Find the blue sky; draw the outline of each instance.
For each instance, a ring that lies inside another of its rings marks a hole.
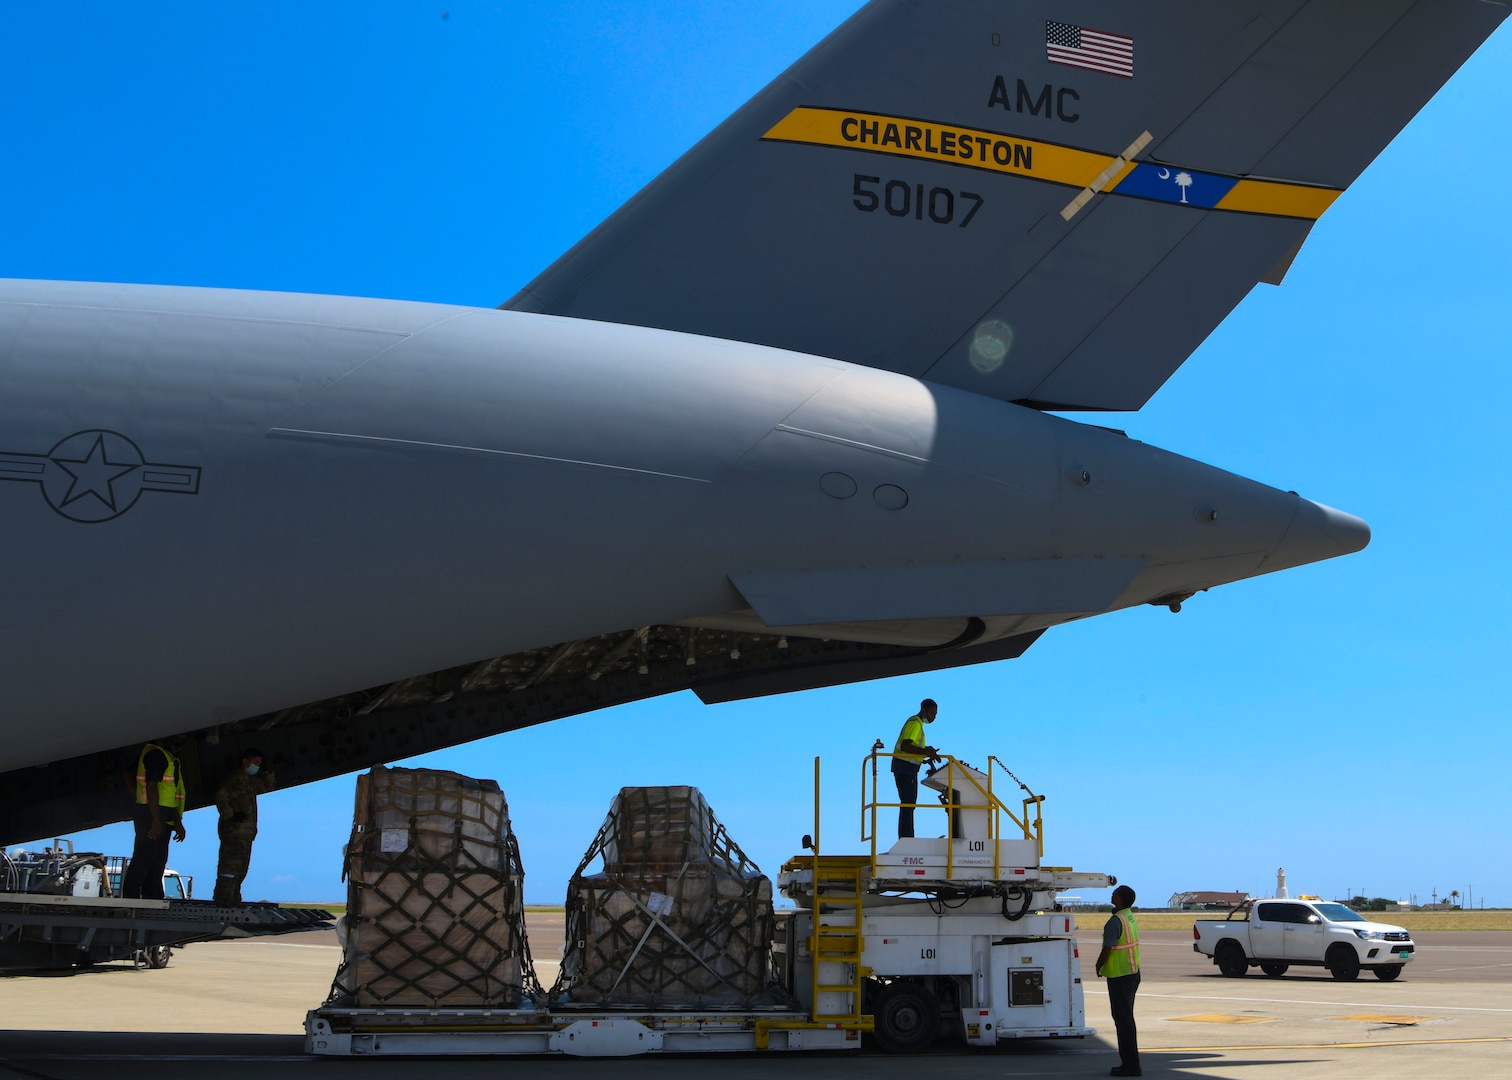
[[[1512,29],[1496,34],[1318,224],[1282,288],[1258,287],[1141,413],[1104,419],[1134,437],[1357,513],[1373,524],[1374,542],[1361,554],[1225,587],[1192,600],[1179,615],[1148,607],[1052,630],[1019,661],[711,708],[684,694],[566,720],[409,761],[499,779],[511,802],[532,902],[555,902],[620,784],[696,784],[748,853],[773,874],[810,827],[812,758],[825,760],[825,848],[838,852],[855,841],[860,761],[875,737],[889,741],[924,694],[942,703],[932,739],[971,762],[995,753],[1047,798],[1047,862],[1115,873],[1153,903],[1186,888],[1268,891],[1283,864],[1294,891],[1404,896],[1473,889],[1477,904],[1512,905],[1509,851],[1508,626],[1508,328],[1512,226],[1501,179],[1512,174]],[[548,5],[363,3],[224,5],[10,6],[0,121],[0,276],[165,283],[349,294],[493,306],[513,293],[857,7],[856,3],[569,2]],[[249,897],[336,900],[353,788],[348,777],[265,796]],[[173,865],[210,885],[215,857],[213,811],[195,812]],[[99,850],[129,851],[129,829],[118,825],[76,838]]]

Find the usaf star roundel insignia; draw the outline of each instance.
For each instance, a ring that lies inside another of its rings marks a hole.
[[[77,522],[96,523],[111,520],[130,510],[144,491],[197,494],[200,474],[199,467],[149,463],[134,442],[119,433],[98,429],[78,432],[57,443],[47,454],[0,453],[0,480],[37,483],[47,504],[60,515]]]

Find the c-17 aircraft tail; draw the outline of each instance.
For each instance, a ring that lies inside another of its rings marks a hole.
[[[171,735],[195,807],[254,741],[287,784],[315,780],[576,713],[688,688],[712,702],[1016,657],[1054,625],[1144,603],[1175,607],[1205,588],[1361,549],[1370,531],[1354,516],[1042,410],[1137,408],[1257,279],[1275,277],[1314,219],[1507,12],[1501,5],[1429,0],[1416,3],[872,3],[500,311],[401,302],[157,287],[0,281],[0,679],[8,725],[0,757],[0,843],[120,821],[142,741]]]
[[[1165,0],[1147,3],[979,0],[878,0],[855,15],[506,304],[509,309],[658,327],[764,344],[890,370],[1000,399],[1060,410],[1138,410],[1258,281],[1278,282],[1316,220],[1508,14],[1508,6],[1469,0],[1233,0]]]

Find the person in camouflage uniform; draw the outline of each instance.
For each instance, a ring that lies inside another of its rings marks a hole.
[[[239,766],[222,783],[217,791],[215,800],[219,815],[218,829],[220,848],[214,899],[217,904],[232,906],[241,904],[241,887],[249,869],[252,846],[257,833],[257,794],[274,789],[275,778],[271,770],[264,771],[261,751],[250,747],[244,750]]]

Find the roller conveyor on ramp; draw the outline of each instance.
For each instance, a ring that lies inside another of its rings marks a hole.
[[[12,968],[84,967],[112,961],[131,960],[148,967],[163,967],[168,961],[169,950],[186,944],[219,939],[258,936],[331,926],[336,916],[322,909],[285,907],[265,902],[223,907],[211,901],[124,899],[26,893],[0,893],[0,966]]]

